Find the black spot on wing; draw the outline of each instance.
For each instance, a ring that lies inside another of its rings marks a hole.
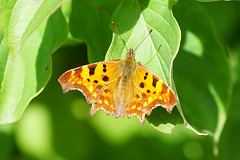
[[[103,72],[106,72],[107,71],[106,66],[107,68],[106,64],[103,64]]]
[[[105,94],[109,93],[109,89],[105,89],[104,92]]]
[[[142,81],[139,86],[142,88],[144,88],[144,83]]]
[[[105,75],[102,79],[102,80],[106,82],[107,81],[109,80],[109,77]]]
[[[137,99],[141,97],[137,94],[136,97]]]
[[[144,80],[146,80],[148,75],[148,72],[146,72],[144,78]]]
[[[93,82],[97,84],[98,82],[98,80],[94,80]]]
[[[152,78],[153,78],[152,85],[155,89],[156,86],[156,82],[157,84],[158,78],[157,77],[153,75]]]
[[[94,65],[90,65],[88,66],[89,70],[89,74],[90,76],[95,74],[95,69],[97,65],[98,64],[92,64]]]
[[[152,91],[148,90],[147,89],[147,93],[150,93]]]

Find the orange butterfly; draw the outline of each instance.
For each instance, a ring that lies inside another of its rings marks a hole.
[[[159,78],[150,71],[144,66],[136,62],[132,47],[130,48],[125,59],[109,60],[82,66],[65,72],[58,80],[62,87],[64,93],[66,93],[70,90],[80,90],[87,99],[87,103],[92,104],[90,115],[93,116],[97,110],[105,110],[106,114],[112,114],[117,118],[126,116],[130,119],[132,115],[136,115],[139,119],[141,125],[143,125],[145,120],[145,114],[150,115],[152,110],[158,106],[163,106],[170,114],[175,104],[177,104],[177,99],[173,91]],[[115,26],[113,22],[114,26],[121,39],[122,39]],[[148,35],[151,33],[151,30]]]

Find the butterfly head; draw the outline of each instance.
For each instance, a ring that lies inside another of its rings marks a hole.
[[[129,59],[135,59],[135,53],[134,55],[133,51],[134,53],[133,48],[130,48],[126,56],[128,60]]]
[[[127,77],[131,77],[128,75],[131,75],[134,71],[136,68],[136,63],[135,56],[133,48],[130,48],[128,51],[127,55],[126,53],[126,57],[122,62],[123,67],[124,65],[125,70],[123,74],[126,74]]]

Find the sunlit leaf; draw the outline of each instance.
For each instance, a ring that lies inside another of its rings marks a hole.
[[[217,2],[230,1],[240,1],[238,0],[198,0],[196,1],[205,2]]]
[[[12,61],[7,47],[7,43],[5,39],[1,33],[0,60],[0,82],[1,86],[0,91],[0,123],[10,123],[15,121],[19,119],[23,113],[24,110],[27,106],[30,100],[41,92],[44,87],[49,79],[51,75],[51,55],[65,40],[67,36],[67,29],[66,22],[60,10],[59,10],[54,14],[37,29],[29,38],[24,44],[21,51],[21,54],[18,55],[14,61]]]
[[[1,10],[0,19],[2,27],[5,37],[11,56],[13,60],[15,59],[17,54],[22,50],[22,46],[27,39],[39,25],[59,7],[64,0],[29,0],[1,0],[0,4]]]
[[[113,15],[112,20],[117,26],[118,30],[126,44],[127,48],[131,48],[135,49],[140,42],[144,39],[151,29],[154,31],[146,38],[135,52],[136,61],[137,61],[144,65],[151,71],[161,78],[166,83],[171,86],[171,79],[172,77],[171,72],[172,64],[173,60],[177,53],[180,43],[180,30],[177,23],[172,14],[171,7],[173,5],[169,0],[163,1],[154,0],[152,1],[140,1],[131,0],[127,1],[124,1],[115,11]],[[165,109],[159,108],[152,111],[154,112],[147,119],[151,124],[159,130],[163,132],[170,133],[176,124],[183,122],[182,118],[176,109],[171,116]],[[106,55],[106,59],[121,59],[125,58],[127,51],[118,35],[114,32],[112,43]]]
[[[220,42],[215,34],[214,28],[209,17],[200,5],[193,1],[188,1],[180,0],[174,9],[174,13],[181,27],[182,35],[182,44],[179,53],[174,62],[174,79],[183,111],[188,123],[196,129],[209,134],[213,137],[215,142],[218,141],[227,117],[226,111],[229,105],[232,81],[231,83],[230,66],[228,56],[224,46]],[[192,7],[188,8],[190,4]]]

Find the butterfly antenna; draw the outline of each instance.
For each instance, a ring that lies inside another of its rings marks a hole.
[[[152,28],[147,35],[138,45],[134,50],[133,52],[137,49],[146,38],[150,35],[153,30]]]
[[[128,50],[128,48],[127,48],[125,43],[118,31],[116,26],[114,22],[112,22],[113,25],[116,31],[123,43],[125,48],[126,48],[127,52]]]

